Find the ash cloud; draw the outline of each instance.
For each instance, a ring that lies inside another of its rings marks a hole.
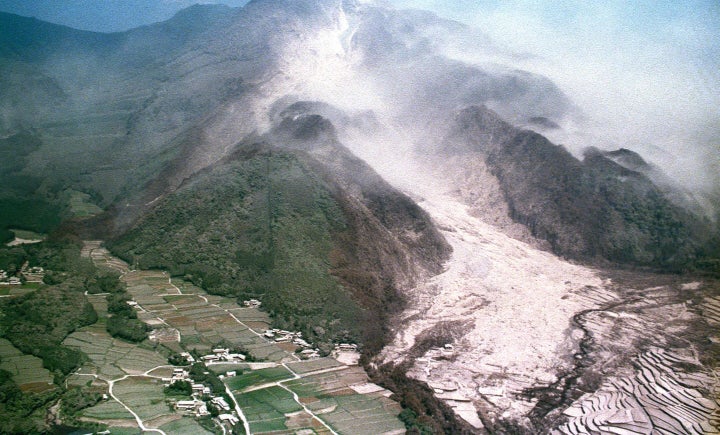
[[[717,191],[720,181],[720,96],[720,4],[713,1],[696,1],[662,4],[653,1],[588,3],[579,1],[535,2],[525,0],[474,2],[468,1],[392,0],[394,7],[429,9],[445,17],[463,22],[487,34],[500,49],[493,52],[467,44],[445,51],[448,55],[471,63],[494,62],[545,75],[555,82],[582,111],[583,116],[565,119],[562,131],[545,133],[555,142],[564,144],[578,156],[588,145],[604,149],[628,148],[635,150],[663,168],[669,175],[688,188],[704,192]]]

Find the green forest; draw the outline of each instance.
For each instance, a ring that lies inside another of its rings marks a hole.
[[[226,163],[202,174],[165,199],[124,236],[107,244],[110,250],[129,263],[141,268],[161,268],[191,281],[212,293],[237,297],[240,301],[251,298],[261,299],[264,308],[272,315],[278,327],[301,331],[313,341],[358,340],[360,310],[349,294],[329,272],[331,255],[334,248],[333,236],[346,228],[343,214],[326,185],[296,156],[288,152],[268,151]]]

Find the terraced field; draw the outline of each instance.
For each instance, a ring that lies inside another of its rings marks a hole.
[[[158,379],[146,377],[131,377],[114,383],[113,392],[118,399],[133,410],[145,423],[149,427],[157,427],[166,422],[164,420],[159,424],[154,424],[153,420],[162,420],[162,417],[172,416],[179,417],[179,415],[172,410],[166,402],[162,382]]]
[[[134,417],[121,405],[116,400],[108,400],[97,405],[83,410],[82,415],[87,418],[95,420],[104,421],[113,420],[111,421],[122,420],[126,420],[129,424],[135,425]]]
[[[288,379],[293,378],[293,374],[283,366],[279,366],[277,367],[267,368],[253,371],[249,371],[239,376],[229,378],[225,380],[226,385],[230,388],[232,392],[241,392],[251,388],[252,387]]]
[[[24,354],[7,340],[0,337],[0,369],[5,370],[12,374],[13,381],[24,391],[28,391],[39,392],[54,389],[53,378],[52,374],[44,367],[41,359],[32,355],[28,355]]]
[[[234,429],[239,429],[246,424],[251,433],[291,434],[296,433],[328,434],[333,433],[363,434],[404,433],[404,426],[397,417],[400,406],[387,398],[390,392],[368,383],[367,374],[359,367],[346,365],[332,358],[300,361],[294,354],[261,335],[270,325],[269,315],[255,308],[239,307],[234,299],[211,295],[188,282],[169,278],[163,271],[132,271],[127,264],[113,257],[97,242],[89,242],[82,252],[97,264],[118,271],[137,305],[138,317],[156,330],[175,331],[180,342],[161,341],[164,346],[174,350],[197,350],[203,354],[222,341],[241,346],[262,363],[209,364],[208,368],[219,374],[232,370],[242,371],[241,375],[225,378],[225,383],[242,410],[241,421]],[[96,421],[107,421],[115,429],[137,434],[139,423],[167,434],[207,433],[194,419],[182,417],[166,403],[160,379],[172,375],[164,357],[151,349],[114,339],[108,335],[102,322],[72,333],[63,343],[87,353],[91,360],[68,380],[69,385],[108,384],[114,397],[84,411],[82,417]],[[104,295],[88,295],[102,319],[108,314]],[[329,406],[317,406],[324,399]],[[125,407],[129,407],[137,416],[132,415]]]
[[[194,435],[213,434],[204,428],[193,419],[189,417],[185,417],[163,424],[158,428],[169,434],[190,434]]]
[[[298,395],[301,402],[312,412],[339,433],[358,434],[405,434],[405,426],[396,418],[401,409],[398,403],[388,398],[390,392],[370,383],[366,374],[360,367],[346,367],[316,374],[310,374],[299,379],[292,380],[282,383]]]
[[[637,370],[635,376],[612,379],[594,393],[583,397],[564,412],[571,419],[552,433],[573,435],[591,432],[595,433],[640,434],[713,434],[720,423],[720,412],[717,402],[704,398],[699,390],[716,383],[715,397],[719,397],[720,391],[715,380],[719,373],[708,373],[692,355],[685,352],[674,352],[658,349],[641,354],[635,361]]]
[[[79,371],[84,374],[93,374],[105,380],[110,380],[130,374],[139,375],[158,366],[167,364],[167,360],[157,353],[112,337],[101,326],[94,325],[75,332],[70,335],[63,341],[63,345],[80,350],[90,357],[90,362],[84,365]]]

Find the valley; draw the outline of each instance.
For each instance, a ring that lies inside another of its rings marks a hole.
[[[237,8],[206,2],[180,10],[166,21],[115,33],[85,31],[0,11],[0,384],[0,432],[42,434],[65,426],[122,434],[429,434],[706,434],[720,432],[720,184],[712,161],[678,171],[678,164],[716,158],[717,115],[696,102],[681,107],[702,130],[676,136],[649,113],[613,115],[617,132],[590,116],[620,95],[601,95],[583,108],[574,99],[576,90],[535,65],[535,55],[503,46],[479,29],[426,11],[395,9],[390,2],[370,0],[252,0]],[[561,62],[551,70],[571,71]]]
[[[127,285],[140,319],[158,331],[171,329],[172,333],[163,333],[153,346],[130,344],[112,337],[105,331],[102,319],[108,315],[104,294],[87,295],[102,321],[72,333],[63,342],[64,346],[82,351],[90,357],[89,361],[67,379],[67,386],[89,387],[108,394],[109,398],[83,410],[81,420],[108,424],[111,433],[207,433],[241,431],[249,433],[336,433],[397,434],[405,431],[398,417],[400,406],[388,397],[390,392],[372,383],[349,351],[336,351],[333,356],[301,360],[294,351],[300,346],[266,339],[264,333],[269,327],[269,316],[254,307],[239,307],[235,300],[211,295],[187,282],[170,279],[164,272],[134,270],[102,248],[99,241],[86,242],[82,252],[100,267],[116,270]],[[239,421],[234,428],[229,419],[199,426],[191,413],[175,409],[162,388],[177,366],[169,365],[165,354],[169,351],[179,353],[188,350],[202,354],[210,353],[219,342],[232,347],[242,347],[256,362],[206,362],[207,369],[223,377],[227,395],[237,402],[221,415],[230,415],[231,409]],[[231,377],[225,377],[227,372],[238,373]]]

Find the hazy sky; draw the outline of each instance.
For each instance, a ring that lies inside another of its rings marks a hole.
[[[718,179],[692,179],[699,166],[707,173],[720,173],[720,10],[720,0],[691,0],[675,1],[653,0],[604,0],[600,2],[577,0],[378,0],[398,6],[432,10],[444,17],[458,20],[479,28],[501,45],[517,53],[528,54],[515,60],[514,66],[547,75],[557,83],[594,122],[593,131],[582,131],[568,137],[567,141],[585,142],[605,148],[624,146],[641,152],[692,184],[717,183]],[[178,10],[195,3],[223,3],[233,6],[244,5],[246,0],[0,0],[0,9],[88,30],[117,31],[169,18]]]
[[[709,187],[719,182],[720,164],[720,2],[716,0],[693,0],[673,1],[647,0],[590,2],[579,0],[536,1],[532,0],[391,0],[397,6],[431,9],[444,16],[478,27],[499,43],[517,52],[532,54],[517,62],[516,66],[546,75],[560,85],[593,121],[591,130],[567,138],[568,141],[584,141],[604,148],[627,147],[636,150],[663,166],[674,175],[685,178],[685,184]],[[710,177],[697,176],[704,173]]]

